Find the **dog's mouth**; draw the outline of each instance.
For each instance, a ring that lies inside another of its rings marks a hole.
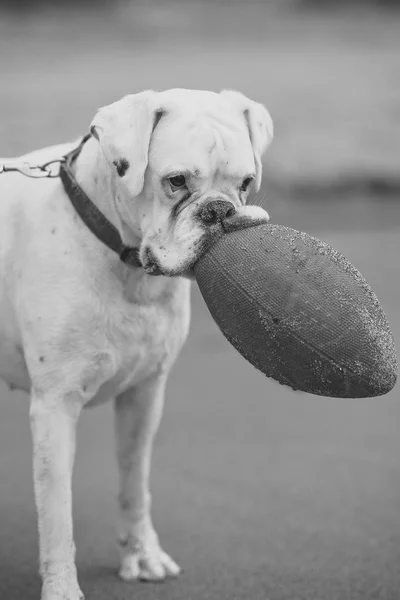
[[[179,277],[185,277],[190,279],[194,278],[193,267],[196,261],[200,258],[196,256],[194,260],[188,261],[185,263],[174,269],[166,269],[162,267],[157,259],[151,251],[151,250],[146,252],[146,260],[143,266],[145,273],[150,276]]]
[[[211,246],[215,238],[216,237],[207,231],[199,239],[191,250],[191,256],[173,268],[167,268],[163,267],[159,260],[155,255],[151,248],[146,248],[142,261],[142,265],[144,270],[147,275],[153,276],[182,277],[194,279],[194,275],[193,268],[196,263],[204,252]]]
[[[264,223],[268,223],[269,219],[268,215],[255,218],[249,215],[240,215],[236,214],[212,226],[204,227],[203,233],[191,249],[191,255],[189,259],[183,261],[174,268],[164,268],[150,247],[146,248],[142,261],[143,268],[147,275],[156,276],[181,277],[194,278],[194,267],[196,263],[205,252],[224,235],[236,230],[254,226]]]

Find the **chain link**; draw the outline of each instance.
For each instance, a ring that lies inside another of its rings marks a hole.
[[[52,169],[52,166],[56,164],[60,164],[65,161],[64,157],[48,161],[41,165],[31,165],[26,162],[15,162],[0,163],[0,174],[8,172],[17,172],[25,176],[32,178],[57,178],[59,175],[58,169],[56,170]]]

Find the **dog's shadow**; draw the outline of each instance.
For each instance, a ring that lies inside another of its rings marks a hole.
[[[17,555],[12,552],[6,555],[3,548],[1,553],[3,559],[0,565],[0,600],[39,600],[41,591],[41,583],[37,568],[37,560],[33,559],[36,548],[32,542]],[[80,585],[87,598],[117,598],[121,600],[130,598],[137,590],[138,583],[125,584],[117,578],[116,568],[98,565],[80,568],[78,563]]]
[[[34,507],[27,509],[17,502],[14,506],[7,505],[7,520],[3,509],[1,513],[0,524],[1,539],[0,550],[0,600],[39,600],[41,593],[41,583],[38,571],[38,553],[37,534]],[[135,597],[144,600],[152,600],[160,598],[160,586],[156,584],[139,582],[124,583],[117,577],[118,557],[117,547],[97,539],[92,543],[86,544],[86,548],[81,551],[78,544],[77,562],[79,581],[83,592],[88,600],[92,598],[110,600],[114,598],[120,600],[130,600]],[[174,580],[162,584],[162,596],[165,600],[176,599],[176,588]],[[85,539],[89,537],[84,525],[80,530],[80,520],[78,519],[77,527],[80,531],[76,537]]]
[[[117,576],[119,557],[114,537],[115,531],[113,519],[113,498],[107,496],[103,499],[97,499],[95,511],[91,495],[85,494],[77,496],[74,525],[77,554],[76,560],[80,585],[87,599],[95,598],[99,600],[131,600],[136,597],[142,600],[157,600],[161,597],[165,600],[178,600],[186,598],[188,594],[185,578],[167,581],[161,585],[138,582],[123,583]],[[33,496],[33,489],[27,490],[30,472],[29,460],[27,456],[22,468],[18,465],[19,478],[12,474],[12,481],[0,482],[0,600],[40,600],[41,583],[38,571],[38,542],[36,513]],[[100,522],[98,513],[111,515],[109,520]]]

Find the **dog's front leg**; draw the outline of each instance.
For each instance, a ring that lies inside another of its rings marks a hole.
[[[180,571],[179,566],[162,550],[152,523],[151,514],[151,500],[149,488],[150,465],[153,440],[159,424],[163,408],[166,375],[155,377],[118,397],[115,402],[117,456],[120,475],[120,491],[119,495],[120,519],[119,543],[121,550],[121,561],[120,576],[125,580],[139,579],[150,580],[161,580],[168,576],[177,576]]]
[[[42,578],[42,600],[83,600],[83,595],[78,585],[75,563],[75,547],[73,537],[71,480],[75,450],[75,433],[77,420],[81,409],[79,397],[72,394],[65,397],[48,397],[32,392],[30,418],[33,443],[34,485],[38,519],[40,554],[40,571]]]

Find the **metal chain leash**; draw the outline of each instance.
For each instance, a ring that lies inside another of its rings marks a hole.
[[[0,163],[0,174],[10,172],[18,172],[30,178],[55,178],[59,177],[59,171],[52,168],[53,165],[60,164],[66,160],[63,156],[62,158],[54,159],[40,165],[32,165],[26,162],[14,162]]]

